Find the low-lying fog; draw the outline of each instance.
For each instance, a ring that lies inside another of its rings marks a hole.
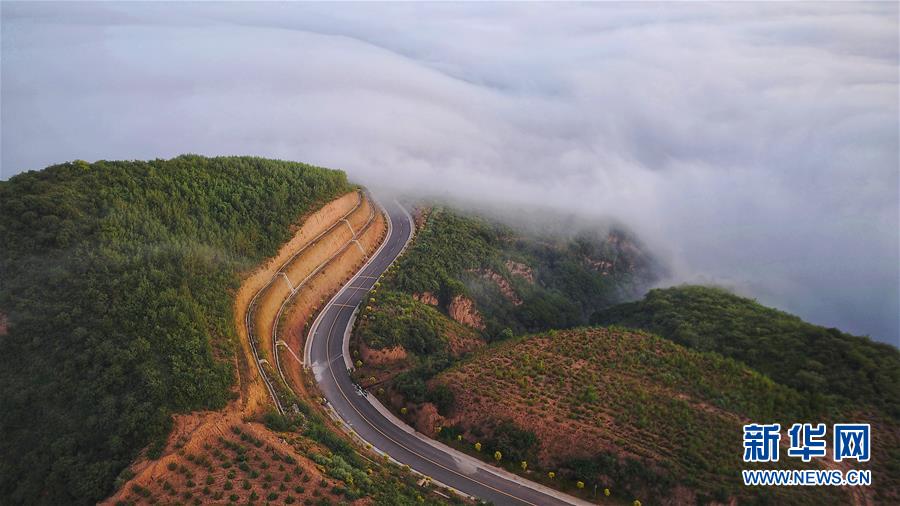
[[[2,2],[2,177],[70,159],[144,159],[181,154],[249,154],[298,160],[347,170],[353,179],[370,184],[508,206],[541,205],[590,217],[610,217],[626,224],[671,267],[672,282],[715,282],[818,323],[898,344],[900,293],[898,229],[898,4],[732,3],[702,4],[435,4],[431,5],[217,4],[25,4]]]

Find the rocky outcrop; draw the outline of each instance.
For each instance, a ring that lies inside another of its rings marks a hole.
[[[522,300],[514,290],[508,280],[501,275],[490,269],[481,269],[469,271],[479,274],[481,277],[490,281],[496,285],[503,296],[512,303],[517,306],[522,304]]]
[[[458,322],[482,331],[485,327],[481,316],[471,299],[461,295],[456,295],[452,300],[448,309],[448,312],[452,319]]]
[[[599,260],[595,259],[585,256],[583,260],[587,266],[593,270],[598,272],[603,275],[607,275],[611,273],[614,267],[612,262],[604,260]]]
[[[626,235],[617,231],[610,231],[605,241],[606,248],[615,252],[609,267],[609,271],[626,272],[635,272],[641,265],[645,263],[646,257],[645,253]]]
[[[517,262],[508,259],[505,263],[506,268],[507,268],[511,275],[520,277],[526,280],[530,283],[534,282],[533,272],[531,268],[527,265],[523,263]]]
[[[413,293],[413,298],[418,301],[429,305],[436,306],[438,305],[438,300],[436,296],[431,292],[424,292],[420,294],[418,293]]]

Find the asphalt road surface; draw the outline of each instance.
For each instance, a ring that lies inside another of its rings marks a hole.
[[[412,234],[413,226],[410,216],[398,203],[392,202],[385,207],[392,226],[388,237],[369,263],[329,302],[313,325],[305,356],[323,394],[338,417],[362,439],[398,462],[408,465],[414,470],[463,493],[500,505],[541,505],[585,504],[585,502],[534,484],[467,456],[417,433],[374,405],[377,401],[360,393],[349,375],[345,358],[345,341],[356,308],[380,276],[403,250]]]

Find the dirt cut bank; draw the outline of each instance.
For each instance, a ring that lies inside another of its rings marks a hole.
[[[293,236],[276,255],[247,277],[235,294],[234,319],[243,352],[237,358],[238,384],[236,390],[237,398],[222,411],[200,412],[177,416],[160,458],[138,460],[123,476],[123,485],[103,504],[178,502],[187,504],[267,502],[271,503],[338,502],[342,499],[339,483],[324,474],[322,468],[305,455],[322,451],[316,442],[307,438],[279,435],[252,421],[271,409],[272,401],[257,368],[245,322],[255,295],[254,331],[258,332],[257,351],[263,357],[272,358],[271,338],[279,308],[297,287],[287,315],[284,335],[280,336],[296,354],[302,353],[303,329],[320,304],[340,287],[378,246],[385,236],[386,224],[380,211],[363,192],[351,192],[333,200],[317,211],[305,217]],[[304,395],[301,368],[293,353],[280,353],[294,393]]]

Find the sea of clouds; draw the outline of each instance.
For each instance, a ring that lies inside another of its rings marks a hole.
[[[59,4],[2,2],[2,26],[2,177],[68,160],[168,158],[183,153],[248,154],[297,160],[347,170],[352,178],[366,184],[514,207],[538,204],[588,217],[611,217],[629,225],[672,269],[667,284],[700,281],[720,284],[818,323],[898,344],[900,330],[900,245],[898,161],[898,4],[752,3],[675,4],[401,4],[139,3]]]

